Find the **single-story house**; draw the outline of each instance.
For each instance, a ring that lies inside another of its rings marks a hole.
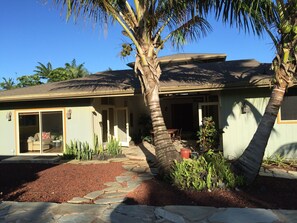
[[[144,104],[139,82],[133,70],[133,69],[100,72],[83,78],[4,91],[0,91],[0,155],[53,155],[62,154],[66,145],[72,140],[87,142],[93,147],[94,137],[98,137],[99,143],[104,144],[113,137],[120,141],[122,146],[128,146],[133,137],[144,132],[143,118],[147,116],[148,111]],[[168,128],[176,128],[184,130],[182,138],[195,137],[203,116],[212,116],[218,128],[222,130],[221,145],[225,156],[232,159],[238,157],[246,147],[253,135],[264,111],[270,96],[273,73],[270,69],[270,64],[265,64],[252,60],[242,60],[226,61],[226,54],[179,54],[160,58],[162,73],[160,81],[160,95],[161,105],[165,122]],[[287,91],[284,103],[279,113],[266,150],[266,156],[280,154],[290,158],[296,158],[297,140],[297,115],[296,108],[297,88],[292,87]]]

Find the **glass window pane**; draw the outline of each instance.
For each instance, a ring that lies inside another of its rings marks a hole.
[[[41,112],[41,125],[42,123],[41,139],[42,143],[41,144],[41,149],[43,153],[63,153],[63,126],[62,111],[51,111],[47,112]]]
[[[297,107],[297,96],[288,96],[284,98],[281,108],[281,120],[297,120],[297,115],[296,111]]]
[[[39,126],[39,117],[38,113],[34,112],[30,112],[26,113],[19,113],[18,119],[19,123],[19,143],[20,153],[40,153],[40,144],[35,142],[39,141],[38,140]]]

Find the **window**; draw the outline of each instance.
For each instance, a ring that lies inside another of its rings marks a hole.
[[[297,96],[285,96],[281,107],[278,116],[278,123],[297,123],[297,111],[296,113],[297,107]]]
[[[38,121],[36,114],[39,114],[37,113],[25,113],[20,116],[19,117],[19,125],[24,126],[33,126],[37,125]]]
[[[19,152],[22,154],[35,153],[42,154],[46,154],[55,153],[53,154],[63,153],[63,140],[64,136],[63,125],[63,110],[58,110],[56,111],[26,111],[18,113],[18,128]]]

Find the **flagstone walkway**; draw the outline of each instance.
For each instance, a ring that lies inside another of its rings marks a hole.
[[[80,204],[86,203],[103,204],[112,204],[121,203],[125,201],[126,195],[130,192],[134,190],[145,180],[152,179],[157,172],[157,168],[150,168],[147,162],[143,160],[132,160],[128,159],[122,159],[123,167],[126,171],[121,175],[116,177],[116,181],[112,182],[107,182],[104,184],[108,187],[102,190],[95,191],[85,195],[84,197],[75,197],[67,203]]]

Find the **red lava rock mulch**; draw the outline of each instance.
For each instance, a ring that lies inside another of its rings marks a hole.
[[[115,181],[115,177],[126,171],[122,168],[122,163],[109,163],[107,164],[63,164],[59,165],[41,164],[0,164],[0,200],[22,201],[66,202],[74,197],[81,197],[91,192],[105,188],[104,182]],[[210,192],[187,192],[181,191],[162,181],[154,179],[143,182],[137,189],[127,195],[127,204],[132,204],[155,205],[161,206],[166,205],[192,205],[222,207],[247,207],[277,209],[297,209],[297,180],[293,180],[269,177],[258,177],[255,183],[250,187],[239,191],[231,190],[217,190]]]
[[[115,181],[115,177],[120,175],[125,171],[122,167],[122,163],[108,163],[106,164],[62,164],[58,165],[48,164],[0,164],[0,200],[21,201],[28,201],[59,202],[65,202],[75,197],[82,197],[88,193],[106,188],[104,182]]]

